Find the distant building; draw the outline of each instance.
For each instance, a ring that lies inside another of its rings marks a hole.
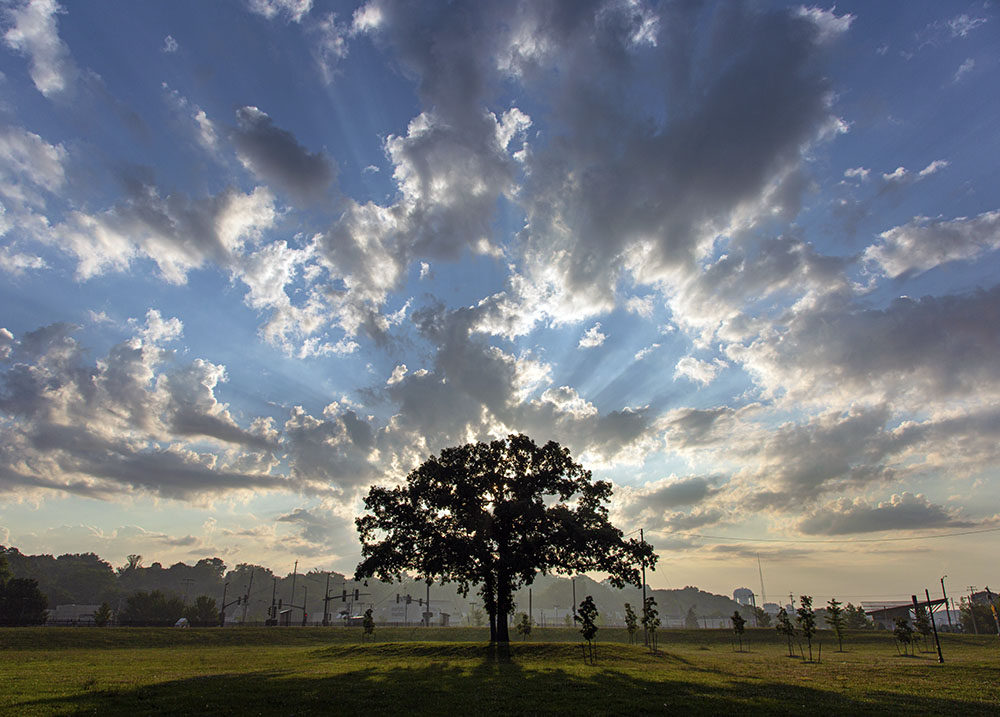
[[[733,593],[733,600],[742,606],[754,605],[754,595],[753,591],[744,587],[736,589]]]
[[[775,616],[780,612],[781,606],[777,603],[772,602],[764,603],[763,608],[764,612],[770,615]]]
[[[56,606],[54,609],[48,610],[47,624],[54,625],[94,625],[94,614],[100,607],[100,605],[87,605],[65,604]]]

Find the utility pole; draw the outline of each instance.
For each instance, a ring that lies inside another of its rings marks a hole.
[[[945,590],[945,586],[944,581],[947,575],[943,575],[940,579],[942,589],[942,593],[945,601],[945,605],[946,615],[948,620],[949,626],[950,631],[953,630],[953,626],[948,603],[948,599]]]
[[[758,551],[757,558],[759,574],[761,588],[762,602],[762,608],[766,601],[766,595],[765,591],[760,558]]]
[[[642,581],[642,611],[640,614],[644,615],[646,608],[646,587],[645,566],[645,562],[643,559],[641,566],[642,573],[641,577]],[[644,623],[644,645],[648,647],[649,639],[648,630]],[[644,547],[644,533],[642,528],[640,528],[640,541]]]
[[[974,610],[974,604],[973,595],[975,591],[975,586],[969,586],[968,588],[970,596],[969,597],[969,611],[973,626],[974,630],[974,633],[978,635],[978,628],[975,617]]]
[[[322,623],[323,626],[329,626],[329,615],[328,604],[331,599],[329,595],[329,586],[331,574],[328,571],[324,599],[324,613]]]
[[[424,617],[425,627],[430,627],[431,617],[431,612],[429,596],[429,591],[431,583],[429,579],[426,584],[426,608],[424,613]]]
[[[302,623],[302,627],[305,627],[307,623],[307,585],[303,586],[304,593],[302,610],[303,612]]]
[[[927,597],[927,611],[931,618],[931,629],[934,630],[934,644],[937,645],[938,651],[938,662],[944,663],[944,655],[941,654],[941,642],[937,637],[937,623],[934,619],[934,609],[931,605],[931,591],[924,587],[924,593]],[[914,603],[912,604],[916,605],[917,596],[915,594],[913,597]],[[945,601],[944,610],[948,610],[948,603]],[[915,610],[913,614],[914,619],[917,615]]]
[[[251,592],[252,586],[255,570],[251,570],[250,580],[245,594],[243,600],[243,613],[241,623],[241,625],[245,624],[248,609],[250,592]]]
[[[576,595],[575,586],[575,577],[571,578],[572,590],[572,613],[574,620],[574,624],[576,623],[577,611]]]
[[[529,624],[533,623],[532,599],[532,590],[529,586]]]
[[[269,619],[265,624],[272,626],[278,626],[278,610],[275,602],[276,594],[277,577],[273,577],[272,592],[272,600],[269,612]]]
[[[297,574],[297,559],[294,564],[293,573],[293,577],[291,589],[290,602],[289,604],[294,607],[294,599],[295,586]]]

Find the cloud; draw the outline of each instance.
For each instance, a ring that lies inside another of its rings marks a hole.
[[[687,356],[680,359],[675,366],[674,379],[684,377],[703,386],[710,384],[722,369],[729,365],[717,358],[712,362],[703,361],[691,356]]]
[[[975,65],[975,61],[971,58],[967,58],[959,67],[956,71],[953,77],[953,81],[957,83],[961,81],[964,77],[974,69]]]
[[[185,283],[187,272],[209,261],[224,267],[230,266],[232,255],[242,250],[246,241],[259,238],[262,231],[271,227],[275,220],[274,198],[266,188],[259,187],[247,195],[231,189],[209,198],[195,199],[178,194],[162,197],[155,186],[139,183],[131,186],[129,198],[102,213],[95,214],[73,211],[66,222],[53,228],[48,240],[76,257],[78,278],[87,279],[109,270],[125,270],[137,258],[145,256],[155,261],[163,278],[172,283]]]
[[[978,525],[975,521],[964,520],[956,516],[954,512],[929,502],[924,495],[905,492],[891,496],[891,500],[873,504],[861,498],[850,499],[842,498],[804,516],[797,526],[803,533],[811,535],[838,535],[888,531],[915,531],[934,528],[966,528]]]
[[[29,73],[33,82],[40,93],[51,99],[66,91],[77,76],[77,69],[64,42],[59,38],[56,16],[65,10],[54,0],[27,0],[10,4],[3,13],[8,25],[3,37],[7,46],[27,56],[30,64]]]
[[[830,405],[844,405],[861,400],[870,404],[893,399],[898,405],[925,408],[943,400],[959,398],[977,403],[992,400],[999,380],[994,355],[1000,324],[1000,286],[964,294],[896,299],[883,309],[868,308],[834,295],[791,311],[778,326],[745,344],[733,343],[726,348],[727,356],[752,374],[761,389],[772,395],[783,394],[789,401],[820,402]]]
[[[634,358],[635,361],[641,361],[645,359],[657,349],[662,345],[658,343],[655,343],[651,345],[642,349],[635,353]]]
[[[167,35],[164,39],[164,43],[162,48],[162,52],[170,54],[175,53],[179,49],[179,45],[175,38],[171,35]]]
[[[246,0],[247,9],[270,20],[280,15],[288,21],[299,23],[312,10],[313,0]]]
[[[846,169],[843,175],[847,178],[856,178],[862,181],[867,180],[870,173],[870,169],[860,167]]]
[[[987,18],[975,18],[963,13],[946,22],[953,38],[966,38],[971,31],[987,22]]]
[[[292,134],[276,126],[268,115],[254,106],[246,106],[237,110],[237,126],[233,134],[233,139],[240,161],[261,180],[273,183],[300,201],[309,202],[322,198],[333,179],[333,171],[327,158],[321,153],[311,153],[299,144]]]
[[[881,241],[866,248],[863,255],[865,261],[878,266],[887,276],[894,278],[903,274],[920,273],[952,261],[970,261],[984,253],[1000,248],[1000,211],[992,211],[970,218],[962,217],[951,220],[916,217],[909,223],[889,229],[880,235]]]
[[[237,426],[227,407],[217,401],[213,391],[224,374],[223,368],[198,359],[186,365],[174,366],[162,342],[176,339],[182,330],[176,319],[164,319],[152,309],[134,337],[112,347],[105,356],[89,364],[85,351],[72,336],[77,327],[66,324],[53,324],[9,341],[0,381],[0,409],[7,416],[0,454],[8,467],[0,478],[0,490],[7,492],[42,488],[107,498],[139,488],[164,497],[189,499],[251,489],[265,490],[289,487],[289,481],[269,473],[274,463],[265,457],[276,447],[274,433],[268,434],[266,422],[256,422],[248,431]],[[206,438],[234,447],[232,456],[195,447]],[[248,472],[240,466],[252,464],[257,468]],[[247,460],[250,453],[259,454],[257,459]]]
[[[324,80],[328,84],[332,82],[340,62],[348,56],[348,40],[351,34],[350,28],[336,21],[336,13],[327,13],[311,27],[310,31],[313,35],[314,47],[313,52],[317,65]]]
[[[579,339],[578,348],[593,348],[602,345],[608,337],[600,331],[602,325],[598,322],[584,333],[584,335]]]

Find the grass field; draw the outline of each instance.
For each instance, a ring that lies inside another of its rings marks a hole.
[[[575,714],[885,714],[1000,715],[1000,641],[997,637],[942,635],[945,664],[938,664],[935,652],[899,657],[887,633],[849,633],[841,654],[831,634],[823,633],[823,662],[810,663],[788,657],[785,642],[771,630],[749,630],[751,652],[734,652],[728,631],[661,631],[659,652],[628,644],[624,630],[601,629],[597,665],[584,665],[578,635],[571,629],[536,629],[531,641],[512,643],[509,656],[498,655],[485,644],[485,630],[472,628],[379,628],[376,643],[361,643],[358,628],[168,629],[25,628],[0,630],[0,713],[15,715],[84,714],[335,714]]]

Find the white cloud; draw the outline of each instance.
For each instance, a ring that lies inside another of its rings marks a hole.
[[[919,172],[919,177],[922,178],[929,176],[947,167],[950,163],[945,160],[934,160]]]
[[[280,15],[292,22],[299,23],[310,12],[314,0],[246,0],[248,9],[252,12],[260,15],[270,20]]]
[[[648,295],[643,297],[635,296],[631,296],[626,302],[626,309],[629,313],[633,313],[646,318],[650,318],[654,312],[653,295]]]
[[[175,38],[171,35],[167,35],[164,39],[162,50],[165,53],[175,53],[179,49],[179,45]]]
[[[813,23],[818,30],[820,42],[828,42],[849,30],[855,16],[847,13],[838,17],[835,13],[835,7],[829,10],[825,10],[817,7],[810,7],[800,6],[797,12],[798,16],[806,19]]]
[[[861,167],[845,169],[844,176],[847,178],[856,178],[862,181],[867,180],[870,173],[869,169]]]
[[[602,345],[608,337],[600,331],[601,327],[600,321],[589,329],[587,329],[579,341],[578,348],[593,348]]]
[[[975,68],[975,61],[971,58],[967,58],[956,71],[953,77],[954,82],[959,82],[970,72]]]
[[[639,350],[634,356],[634,361],[640,361],[645,359],[657,349],[660,347],[660,343],[654,343],[652,345]]]
[[[882,176],[884,180],[888,182],[893,181],[900,181],[908,176],[908,173],[904,166],[900,166],[890,173],[883,173]]]
[[[675,366],[674,379],[683,377],[700,384],[704,386],[709,384],[716,378],[720,371],[729,365],[725,362],[719,359],[709,362],[700,360],[691,356],[687,356],[680,359]]]
[[[404,364],[400,364],[394,368],[391,375],[387,381],[387,385],[392,385],[398,383],[403,380],[407,372],[407,366]]]
[[[957,37],[966,38],[971,31],[987,22],[987,18],[973,18],[968,15],[963,13],[949,20],[947,24],[951,32],[952,37]]]
[[[969,261],[988,251],[1000,249],[1000,209],[971,218],[962,217],[951,220],[916,217],[910,222],[883,232],[880,236],[881,241],[866,248],[863,254],[864,260],[878,266],[888,276],[893,278],[908,272],[923,272],[951,261]]]
[[[9,5],[4,14],[10,25],[4,35],[4,41],[7,46],[28,56],[30,61],[30,75],[38,91],[48,98],[54,97],[67,90],[76,75],[76,69],[65,43],[59,38],[56,17],[64,9],[54,0],[27,0]]]

